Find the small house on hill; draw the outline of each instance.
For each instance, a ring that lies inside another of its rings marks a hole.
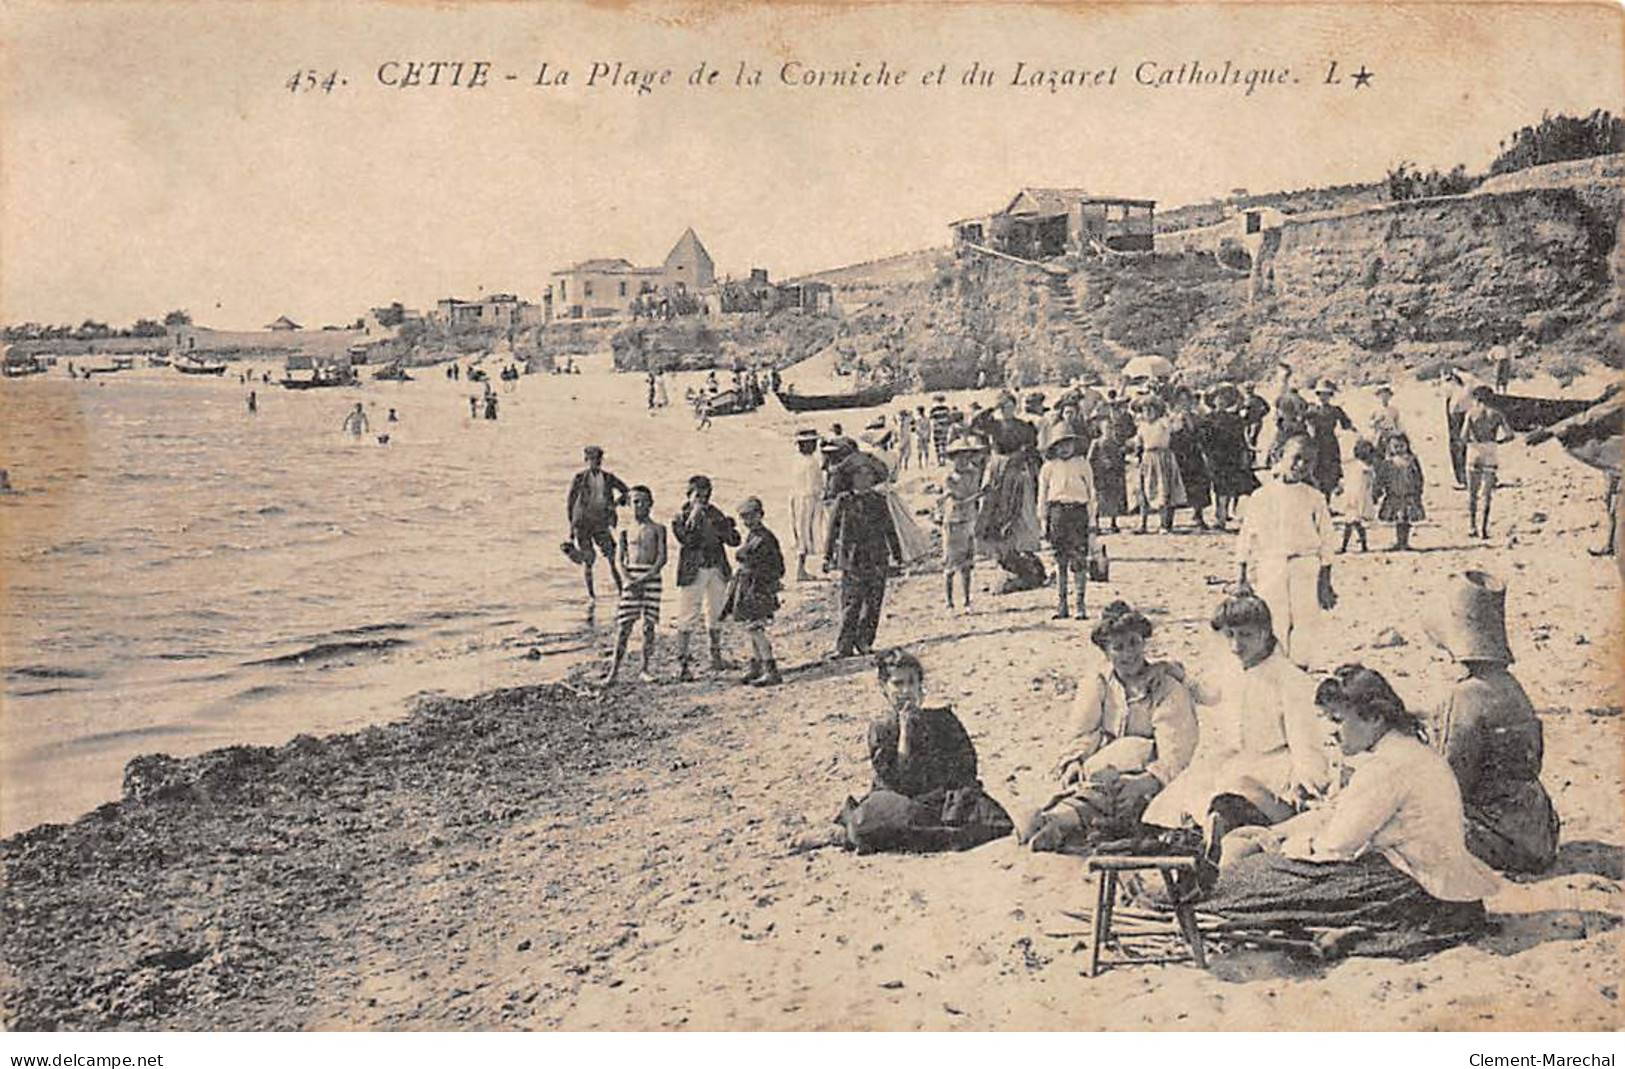
[[[303,329],[301,325],[285,315],[280,317],[266,326],[266,330],[277,331],[297,331]]]
[[[1020,190],[1002,210],[988,216],[963,219],[950,224],[956,245],[979,245],[1025,259],[1039,260],[1067,254],[1106,250],[1120,252],[1148,252],[1154,249],[1155,200],[1093,196],[1085,189],[1028,187]]]

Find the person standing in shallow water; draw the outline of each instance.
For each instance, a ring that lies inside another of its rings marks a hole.
[[[352,438],[358,439],[368,431],[369,424],[361,402],[356,402],[353,409],[347,415],[343,424],[343,431]]]

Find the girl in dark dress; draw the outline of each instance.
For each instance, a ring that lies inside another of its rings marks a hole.
[[[1252,470],[1252,451],[1247,441],[1247,427],[1243,416],[1237,409],[1241,401],[1240,394],[1233,386],[1225,385],[1214,390],[1209,399],[1210,410],[1200,419],[1199,432],[1202,449],[1208,460],[1212,479],[1216,522],[1220,530],[1226,529],[1229,518],[1240,498],[1249,495],[1260,485]]]
[[[1117,518],[1128,511],[1125,444],[1133,435],[1132,431],[1126,436],[1120,434],[1119,422],[1108,414],[1099,421],[1096,435],[1089,448],[1088,456],[1091,464],[1098,499],[1097,520],[1097,535],[1099,522],[1109,518],[1111,532],[1118,531]]]
[[[835,821],[841,827],[830,843],[839,842],[861,854],[885,851],[924,852],[967,849],[1012,833],[1013,823],[1003,807],[985,794],[977,775],[977,757],[968,733],[949,707],[923,708],[923,668],[917,659],[904,651],[889,651],[876,657],[879,682],[890,709],[868,727],[868,748],[874,776],[872,790],[860,801],[849,798]]]
[[[1211,486],[1212,482],[1208,460],[1201,449],[1200,434],[1192,393],[1183,389],[1175,393],[1170,442],[1185,490],[1185,504],[1192,508],[1196,527],[1201,530],[1209,529],[1203,512],[1212,502]]]
[[[1330,500],[1342,481],[1341,448],[1336,434],[1339,429],[1354,430],[1353,423],[1341,407],[1332,403],[1336,386],[1324,378],[1316,387],[1317,402],[1309,407],[1305,415],[1305,423],[1313,448],[1313,467],[1310,481]]]
[[[744,626],[749,636],[752,650],[749,668],[741,683],[757,686],[774,686],[782,682],[766,628],[773,618],[779,606],[778,596],[786,570],[784,559],[776,536],[764,526],[764,508],[758,498],[749,497],[739,507],[738,514],[747,531],[744,543],[736,554],[737,567],[722,615],[731,617]]]

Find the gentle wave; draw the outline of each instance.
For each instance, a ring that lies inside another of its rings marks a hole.
[[[395,638],[380,638],[351,641],[324,642],[293,652],[274,657],[243,662],[244,666],[281,665],[294,665],[334,659],[353,653],[370,652],[381,652],[385,650],[410,644],[407,640]]]

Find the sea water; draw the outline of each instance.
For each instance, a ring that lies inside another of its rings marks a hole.
[[[682,396],[704,376],[680,376],[670,384],[671,406],[651,415],[643,376],[616,374],[600,356],[580,361],[583,375],[527,375],[511,386],[498,382],[499,419],[470,418],[469,400],[483,385],[446,379],[442,367],[415,370],[416,381],[305,391],[239,381],[235,364],[222,380],[148,368],[74,382],[56,368],[50,374],[0,383],[0,464],[16,489],[0,501],[0,833],[70,818],[117,795],[127,759],[153,750],[182,755],[236,743],[278,744],[301,732],[324,733],[397,718],[412,695],[429,690],[460,694],[557,678],[574,659],[602,654],[613,615],[613,586],[600,563],[597,612],[589,614],[580,570],[563,557],[566,491],[586,443],[604,446],[608,471],[654,489],[656,518],[667,523],[681,504],[687,476],[703,471],[716,481],[715,502],[730,512],[742,496],[760,494],[787,541],[784,507],[791,433],[801,423],[772,401],[756,413],[719,419],[700,432]],[[340,430],[356,400],[364,403],[371,431],[358,441]],[[257,390],[258,413],[247,411],[248,390]]]

